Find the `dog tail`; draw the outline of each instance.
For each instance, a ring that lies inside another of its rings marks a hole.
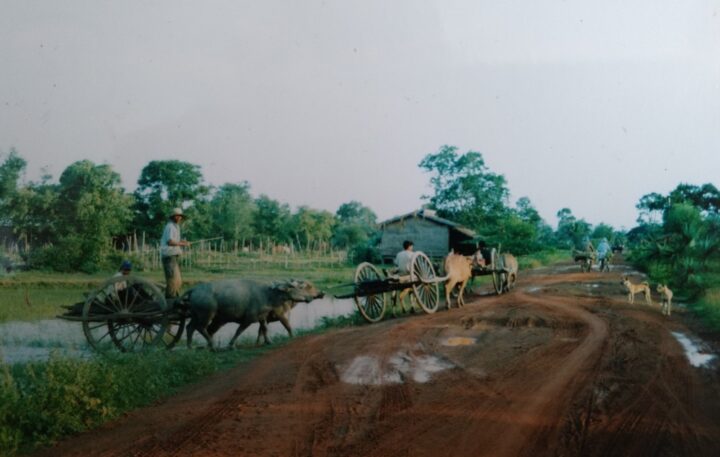
[[[649,287],[649,282],[645,281],[644,280],[641,284],[645,285]]]

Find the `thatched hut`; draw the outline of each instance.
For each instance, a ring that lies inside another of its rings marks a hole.
[[[391,261],[402,248],[403,240],[413,240],[415,251],[421,251],[433,258],[442,258],[452,249],[456,252],[465,252],[468,248],[468,242],[476,237],[475,232],[452,221],[437,216],[434,210],[422,209],[417,211],[392,218],[380,224],[382,236],[378,249],[384,261]]]

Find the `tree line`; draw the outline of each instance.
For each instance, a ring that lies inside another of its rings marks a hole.
[[[227,183],[216,187],[206,183],[198,165],[176,160],[151,161],[142,170],[134,191],[130,194],[122,187],[119,174],[109,165],[83,160],[69,165],[55,182],[51,176],[44,176],[37,182],[21,182],[27,162],[14,150],[10,150],[0,165],[0,226],[10,227],[27,248],[28,261],[32,266],[63,271],[93,271],[110,267],[121,253],[116,252],[119,242],[131,235],[144,234],[146,242],[156,242],[172,208],[181,207],[189,216],[183,230],[188,239],[222,238],[226,242],[245,246],[271,243],[291,245],[298,249],[327,246],[353,251],[352,260],[378,260],[375,245],[379,240],[377,216],[371,209],[356,201],[344,203],[333,213],[304,206],[295,209],[266,195],[253,196],[249,182]],[[504,250],[519,255],[579,245],[584,238],[599,239],[604,237],[613,242],[622,243],[625,235],[607,224],[594,225],[574,216],[569,207],[557,211],[558,225],[555,230],[541,217],[528,197],[522,197],[511,206],[506,178],[488,169],[481,153],[474,151],[460,153],[456,147],[444,145],[436,152],[427,154],[418,165],[428,175],[433,192],[423,197],[426,207],[437,211],[438,215],[473,229],[489,245],[502,245]]]
[[[151,161],[143,168],[134,192],[128,194],[122,186],[120,176],[110,165],[83,160],[70,164],[55,181],[47,174],[36,182],[21,182],[27,163],[13,148],[0,164],[0,225],[11,229],[24,247],[23,252],[30,267],[69,271],[92,272],[113,267],[122,253],[116,249],[132,235],[144,234],[147,243],[157,242],[173,207],[183,208],[188,217],[182,234],[190,239],[222,238],[225,242],[242,246],[265,243],[291,245],[299,249],[331,245],[340,249],[351,249],[356,246],[362,247],[376,232],[377,218],[371,209],[355,201],[342,204],[335,213],[303,206],[292,211],[289,205],[264,195],[252,196],[249,182],[227,183],[217,187],[206,184],[198,165],[176,160]]]

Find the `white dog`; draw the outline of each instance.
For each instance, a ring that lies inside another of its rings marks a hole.
[[[661,311],[663,315],[670,316],[671,312],[673,292],[666,286],[668,285],[659,284],[657,288],[657,292],[660,293],[661,299]]]

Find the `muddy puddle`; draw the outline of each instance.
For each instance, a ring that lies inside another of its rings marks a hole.
[[[437,373],[455,367],[451,362],[436,356],[425,354],[416,354],[410,351],[399,351],[385,361],[377,357],[364,355],[356,357],[352,362],[341,371],[340,379],[347,384],[371,385],[400,384],[411,380],[417,383],[426,383]]]
[[[89,356],[92,352],[88,347],[80,323],[65,321],[60,318],[27,322],[23,321],[0,323],[0,361],[8,364],[49,359],[51,353],[73,357]],[[357,309],[351,299],[338,300],[324,298],[308,303],[298,303],[290,313],[289,318],[293,330],[308,330],[317,327],[324,317],[331,318],[349,315]],[[226,324],[215,336],[214,342],[219,346],[227,344],[237,330],[237,324]],[[240,339],[241,344],[254,343],[258,330],[258,325],[254,324],[244,331]],[[288,335],[281,323],[273,322],[268,325],[268,334],[271,338],[277,335]],[[194,345],[205,345],[204,339],[196,333],[194,337]],[[185,348],[184,338],[177,347]]]
[[[704,343],[681,332],[671,332],[672,334],[684,349],[686,357],[691,365],[695,367],[707,367],[716,359],[716,355],[708,352],[704,348],[705,344]]]

